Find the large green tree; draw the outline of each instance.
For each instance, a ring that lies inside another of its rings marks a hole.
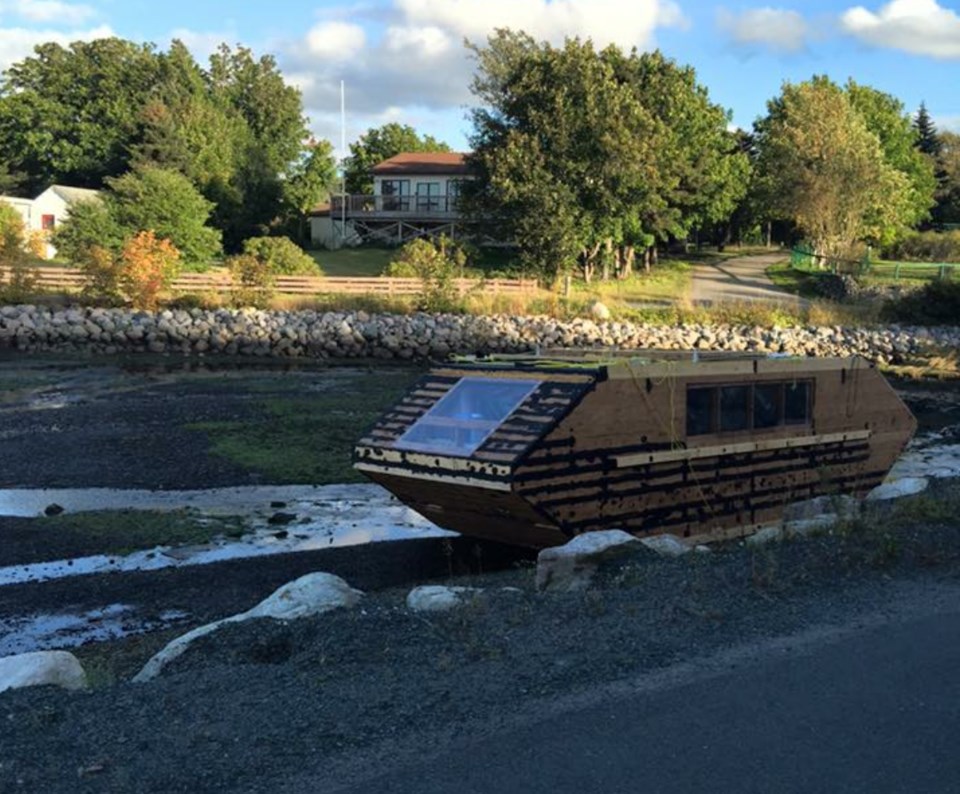
[[[36,46],[35,55],[10,66],[0,86],[0,158],[25,175],[25,190],[35,192],[53,182],[98,188],[106,177],[120,174],[128,168],[131,145],[139,140],[141,132],[141,109],[158,77],[158,59],[152,46],[111,38],[85,42],[75,42],[66,47],[52,42]]]
[[[477,222],[516,242],[525,260],[549,276],[578,263],[586,279],[596,271],[629,275],[636,251],[652,252],[655,241],[683,235],[692,227],[730,213],[745,190],[748,161],[726,129],[728,114],[711,102],[690,68],[679,66],[659,53],[625,53],[613,46],[597,52],[590,41],[568,39],[561,48],[538,42],[525,33],[500,29],[483,47],[472,47],[479,65],[471,88],[482,104],[472,112],[473,126],[471,164],[478,176],[468,187],[464,205]]]
[[[880,141],[847,93],[826,77],[816,77],[805,83],[783,85],[782,94],[768,103],[768,115],[757,122],[755,142],[757,149],[756,184],[758,193],[774,217],[793,221],[810,240],[816,253],[823,258],[841,258],[850,254],[852,245],[863,240],[880,240],[890,229],[902,224],[902,217],[911,200],[911,185],[908,176],[887,161]]]
[[[871,222],[878,230],[876,241],[886,245],[907,229],[915,227],[929,217],[937,184],[933,161],[917,148],[918,136],[911,118],[900,101],[889,94],[858,84],[851,79],[847,83],[845,90],[853,108],[859,113],[869,131],[877,136],[885,162],[906,177],[906,189],[900,200],[892,223],[882,223],[878,217]]]
[[[255,57],[249,49],[221,46],[205,71],[182,43],[175,40],[167,52],[119,39],[104,39],[86,43],[40,45],[33,56],[11,66],[0,85],[0,160],[12,174],[24,174],[24,192],[34,193],[53,182],[98,188],[136,166],[152,166],[183,173],[215,206],[213,218],[231,249],[238,250],[244,238],[267,231],[284,213],[283,178],[298,163],[307,132],[299,90],[286,84],[272,56]]]
[[[312,141],[306,146],[302,155],[286,173],[282,186],[284,199],[290,218],[291,225],[295,227],[298,240],[301,244],[306,242],[306,224],[308,213],[321,202],[328,198],[336,180],[336,163],[332,146],[328,140]]]
[[[350,156],[345,164],[346,191],[351,194],[372,193],[373,179],[370,171],[377,164],[402,152],[449,152],[451,147],[429,135],[420,135],[413,127],[392,122],[379,127],[369,129],[358,140],[350,145]]]

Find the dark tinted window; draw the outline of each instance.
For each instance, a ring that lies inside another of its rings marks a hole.
[[[809,420],[810,414],[809,383],[804,382],[790,383],[784,385],[784,420],[786,424],[803,424]]]
[[[749,427],[748,399],[750,392],[750,386],[740,385],[736,386],[725,386],[720,388],[720,432],[725,432],[743,430]]]
[[[690,388],[687,392],[687,435],[707,434],[713,431],[713,408],[715,389],[711,388]]]
[[[754,386],[753,413],[753,426],[758,429],[774,427],[780,423],[780,407],[782,388],[782,384],[776,383],[774,384],[758,384]]]

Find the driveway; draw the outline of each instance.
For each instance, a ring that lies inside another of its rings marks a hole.
[[[776,287],[766,274],[765,269],[775,263],[782,261],[789,255],[785,252],[779,251],[773,253],[738,257],[710,264],[704,263],[695,265],[693,269],[691,299],[695,305],[709,306],[721,303],[741,303],[759,301],[798,309],[807,308],[808,302],[804,299],[785,292]]]

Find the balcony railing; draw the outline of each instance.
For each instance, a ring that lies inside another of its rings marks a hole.
[[[343,195],[331,197],[331,215],[335,217],[342,215],[345,206],[347,216],[379,216],[444,217],[458,214],[459,195]]]

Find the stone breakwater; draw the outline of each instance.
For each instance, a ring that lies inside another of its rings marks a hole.
[[[543,316],[374,315],[363,312],[266,311],[256,310],[167,310],[154,313],[118,309],[90,308],[53,309],[22,305],[0,307],[0,347],[29,351],[74,351],[108,354],[134,352],[186,355],[234,355],[276,357],[419,359],[453,354],[526,352],[541,347],[595,347],[729,350],[823,356],[860,355],[879,364],[894,363],[932,349],[953,349],[960,346],[960,328],[927,328],[891,326],[881,328],[712,326],[708,325],[661,326],[589,319],[559,320]]]

